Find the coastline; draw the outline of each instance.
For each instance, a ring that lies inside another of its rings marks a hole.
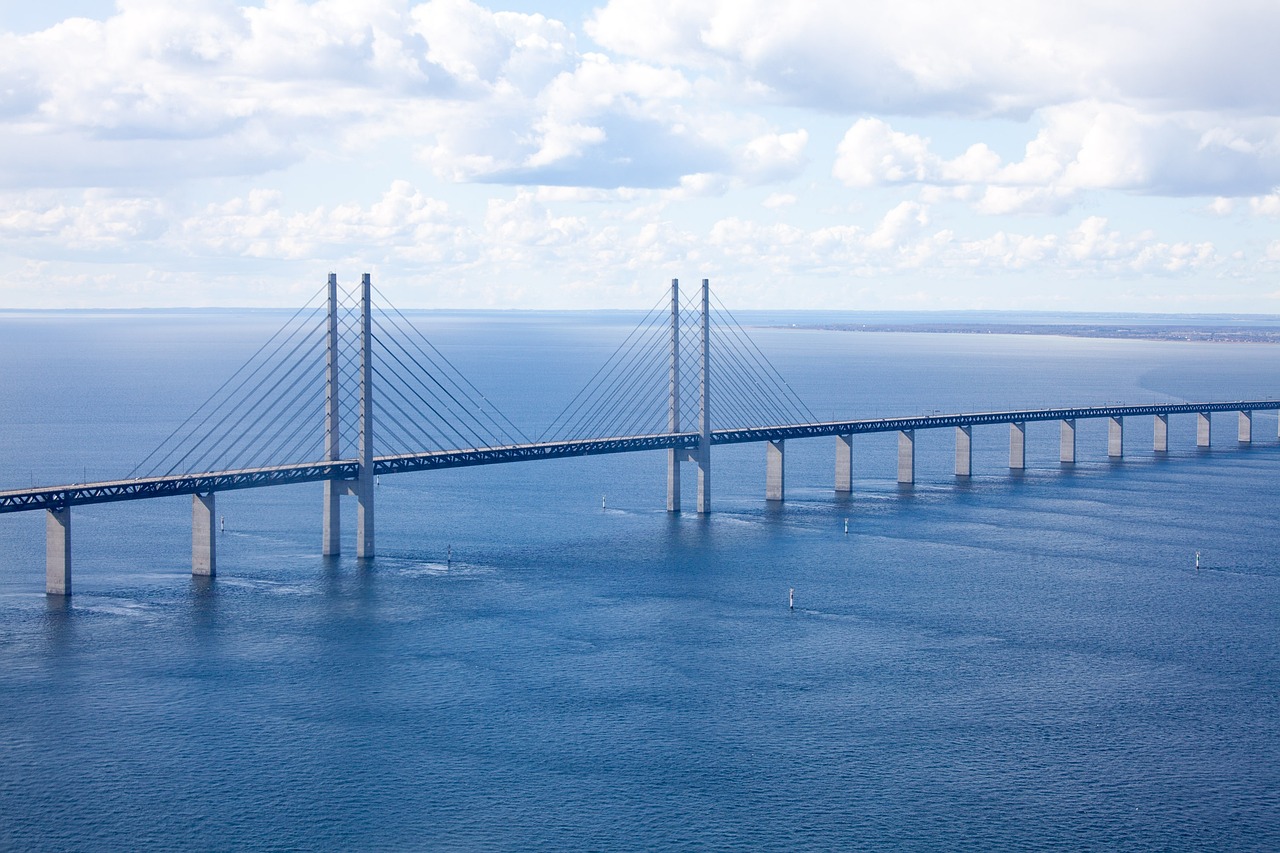
[[[978,324],[946,323],[870,323],[866,324],[830,323],[793,325],[787,328],[850,332],[893,332],[950,334],[1040,335],[1110,339],[1227,343],[1280,343],[1280,327],[1159,325],[1031,324],[982,323]]]

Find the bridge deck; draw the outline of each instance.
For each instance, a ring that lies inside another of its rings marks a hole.
[[[359,470],[358,461],[351,459],[260,468],[0,491],[0,514],[80,505],[224,491],[325,480],[355,480]],[[1243,401],[1040,409],[855,420],[717,430],[712,433],[712,445],[718,445],[894,431],[1053,420],[1264,410],[1280,410],[1280,400]],[[698,433],[688,432],[434,451],[415,454],[375,457],[375,475],[589,455],[697,447]]]

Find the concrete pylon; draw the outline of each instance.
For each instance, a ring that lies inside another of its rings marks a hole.
[[[192,494],[192,575],[214,577],[216,573],[216,508],[215,493],[211,492],[206,494]]]
[[[1153,451],[1159,453],[1164,453],[1168,452],[1168,416],[1158,414],[1154,416],[1153,435]]]
[[[672,434],[680,433],[680,312],[678,279],[671,279],[671,312],[669,380],[669,405],[668,432]],[[667,480],[667,512],[681,512],[681,477],[680,466],[682,458],[688,451],[684,448],[668,448]]]
[[[901,484],[912,484],[914,480],[915,467],[914,462],[914,430],[901,430],[898,434],[898,449],[897,482]]]
[[[371,275],[366,273],[362,275],[361,292],[361,356],[359,426],[359,472],[356,488],[358,504],[357,517],[357,558],[368,559],[375,557],[374,520],[374,490],[375,483],[373,443],[374,439],[373,406],[371,303]]]
[[[46,510],[46,591],[47,595],[67,596],[71,595],[71,513],[69,505],[61,508]]]
[[[783,440],[766,442],[766,501],[783,501],[785,497],[785,444]]]
[[[1025,423],[1010,423],[1010,438],[1009,465],[1010,469],[1019,470],[1025,469]]]
[[[1108,454],[1109,458],[1123,458],[1123,416],[1113,416],[1108,418]]]
[[[1073,464],[1076,460],[1076,419],[1063,419],[1060,423],[1060,463]]]
[[[1238,414],[1238,443],[1251,443],[1251,435],[1252,415],[1252,411],[1240,411]]]
[[[337,279],[336,274],[330,273],[328,277],[328,314],[326,372],[325,459],[333,461],[341,459],[340,424],[340,380]],[[327,556],[339,555],[341,549],[341,525],[340,496],[346,493],[346,483],[325,479],[323,486],[322,555]]]
[[[835,473],[835,492],[840,493],[852,493],[852,435],[836,435]]]
[[[700,405],[698,460],[697,512],[702,515],[711,512],[711,450],[710,375],[709,279],[702,279]]]
[[[971,459],[972,455],[971,426],[956,426],[955,431],[955,475],[961,477],[971,477]]]
[[[1197,447],[1202,448],[1208,448],[1211,444],[1211,413],[1207,412],[1201,412],[1197,414]]]

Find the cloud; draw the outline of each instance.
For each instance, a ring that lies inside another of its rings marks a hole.
[[[344,157],[386,137],[412,140],[422,159],[443,179],[529,185],[675,187],[689,173],[718,173],[755,183],[786,179],[804,168],[807,132],[761,129],[759,120],[709,121],[720,107],[698,94],[683,69],[581,50],[567,25],[539,14],[494,12],[468,0],[434,0],[410,6],[400,0],[279,0],[260,6],[238,6],[226,0],[194,0],[180,10],[156,0],[122,0],[116,14],[103,21],[72,18],[40,33],[0,36],[0,186],[157,186],[226,175],[260,175],[301,162],[321,150]]]
[[[1280,190],[1263,196],[1254,197],[1249,199],[1249,209],[1251,213],[1257,216],[1267,216],[1271,217],[1280,216]]]
[[[932,0],[874,5],[818,0],[783,7],[766,0],[710,0],[696,5],[668,0],[613,0],[593,15],[586,28],[591,38],[615,53],[704,69],[736,81],[738,91],[757,91],[783,102],[827,110],[909,114],[1012,115],[1020,118],[1039,108],[1091,98],[1177,110],[1213,109],[1226,105],[1242,112],[1262,114],[1280,111],[1280,93],[1266,83],[1280,72],[1280,62],[1268,36],[1280,29],[1280,7],[1268,4],[1190,0],[1179,5],[1176,15],[1149,3],[1117,4],[1096,0],[1068,4],[985,0],[961,4]]]
[[[1027,145],[1021,161],[1007,163],[981,142],[973,145],[961,155],[948,161],[934,152],[930,139],[897,131],[880,118],[861,118],[849,128],[838,147],[832,174],[848,186],[857,188],[903,184],[983,188],[974,208],[989,214],[1019,211],[1060,212],[1079,190],[1123,190],[1155,195],[1187,196],[1214,193],[1237,196],[1273,186],[1280,178],[1280,121],[1268,119],[1244,121],[1229,127],[1216,123],[1216,118],[1198,113],[1151,117],[1131,108],[1093,102],[1083,102],[1040,111],[1041,129]]]
[[[869,228],[843,222],[808,229],[788,222],[762,222],[739,216],[722,217],[703,227],[683,226],[657,215],[635,219],[603,218],[561,209],[568,205],[601,203],[598,198],[562,198],[523,188],[488,202],[481,216],[467,215],[399,179],[368,204],[346,203],[301,209],[289,206],[280,191],[261,189],[189,210],[176,210],[149,199],[94,189],[75,196],[45,192],[0,197],[0,253],[20,247],[30,257],[56,262],[68,252],[129,262],[143,257],[160,274],[181,269],[184,258],[262,263],[283,262],[302,268],[333,266],[337,260],[394,275],[520,282],[555,272],[560,290],[570,282],[593,282],[597,295],[640,277],[687,274],[690,268],[746,282],[784,276],[840,278],[921,274],[940,277],[1032,269],[1093,276],[1180,276],[1227,265],[1211,242],[1163,241],[1152,233],[1123,233],[1095,215],[1065,229],[1021,234],[1006,231],[961,235],[951,227],[933,225],[929,207],[905,200],[884,210]],[[1231,261],[1242,270],[1246,261]]]

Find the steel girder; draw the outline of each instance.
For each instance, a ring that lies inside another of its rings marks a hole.
[[[275,467],[25,489],[0,492],[0,514],[92,504],[330,480],[353,480],[359,475],[359,463],[353,459]],[[712,445],[719,445],[853,434],[1053,420],[1264,410],[1280,410],[1280,400],[1245,401],[1066,408],[922,416],[718,430],[712,433]],[[698,433],[678,433],[534,443],[488,448],[476,448],[379,457],[374,459],[374,474],[384,474],[663,449],[697,448]]]

